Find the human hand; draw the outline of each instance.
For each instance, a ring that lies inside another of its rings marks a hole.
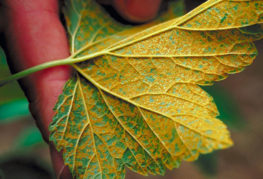
[[[0,18],[2,18],[2,27],[4,27],[4,32],[8,50],[10,68],[15,72],[53,60],[66,58],[70,55],[69,52],[68,42],[65,30],[59,18],[59,13],[58,0],[5,0],[0,3],[2,9],[0,11],[4,14],[0,14]],[[52,120],[54,114],[53,109],[58,97],[62,92],[63,86],[70,76],[71,70],[69,66],[59,66],[41,71],[27,77],[19,82],[20,83],[30,103],[30,110],[35,119],[37,124],[45,140],[50,146],[51,157],[56,175],[60,178],[66,179],[71,177],[68,169],[64,166],[62,158],[48,139],[49,134],[48,129],[49,124]],[[138,22],[143,22],[148,20],[154,18],[158,11],[161,0],[101,0],[102,3],[107,3],[112,4],[123,17],[131,21]]]

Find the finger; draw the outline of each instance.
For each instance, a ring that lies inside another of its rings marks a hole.
[[[116,9],[122,16],[128,20],[135,22],[145,22],[150,20],[154,18],[157,14],[159,10],[160,5],[162,1],[163,0],[113,0],[113,4]]]
[[[9,54],[11,55],[11,59],[16,71],[24,69],[56,59],[66,58],[69,54],[68,45],[65,31],[59,20],[57,2],[54,0],[22,0],[24,1],[16,0],[6,0],[8,7],[7,12],[8,22],[6,32],[6,37],[9,48]],[[69,77],[70,71],[68,67],[63,66],[45,70],[32,75],[24,81],[23,85],[26,89],[27,96],[29,97],[31,104],[31,108],[34,114],[37,118],[44,133],[44,137],[47,138],[48,134],[48,125],[51,121],[53,114],[52,108],[56,102],[56,99],[61,92],[65,82]]]
[[[7,27],[5,30],[5,35],[8,45],[9,53],[11,62],[14,66],[14,70],[18,71],[52,60],[65,58],[69,55],[69,51],[67,39],[65,31],[59,19],[58,10],[58,5],[56,0],[9,0],[5,0],[5,14],[8,22]],[[48,131],[48,126],[51,121],[54,114],[53,109],[58,97],[62,92],[63,87],[70,75],[70,68],[66,66],[59,66],[36,73],[23,80],[23,87],[30,102],[30,109],[37,120],[37,124],[41,130],[45,140],[48,141],[49,132]],[[64,166],[62,162],[54,163],[57,169]],[[58,158],[59,154],[52,149],[52,155],[54,158]]]
[[[63,159],[62,158],[62,154],[58,152],[52,144],[50,146],[50,153],[52,161],[53,167],[57,175],[57,178],[60,179],[72,179],[69,169],[64,163]]]

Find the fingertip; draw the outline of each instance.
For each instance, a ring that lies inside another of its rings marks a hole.
[[[118,0],[114,0],[113,3],[113,4],[115,8],[122,16],[128,20],[135,22],[145,22],[150,20],[154,18],[157,14],[159,10],[160,5],[162,1],[162,0]]]

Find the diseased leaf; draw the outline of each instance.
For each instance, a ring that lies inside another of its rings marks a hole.
[[[263,34],[262,27],[263,0],[210,0],[183,16],[165,22],[158,25],[151,24],[133,28],[117,23],[108,15],[92,0],[68,0],[65,11],[70,39],[72,56],[76,63],[72,65],[77,71],[65,86],[63,93],[60,97],[55,108],[56,114],[50,128],[51,133],[50,138],[58,149],[63,151],[64,161],[69,167],[74,177],[79,178],[125,178],[125,166],[143,175],[154,174],[164,174],[166,169],[178,167],[183,160],[190,161],[194,160],[202,153],[208,153],[216,149],[222,149],[231,146],[232,142],[225,125],[216,118],[218,112],[212,98],[197,85],[210,85],[215,81],[224,79],[228,74],[240,72],[245,66],[250,65],[257,53],[253,41],[261,38]]]

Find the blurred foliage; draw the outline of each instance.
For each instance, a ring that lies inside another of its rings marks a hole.
[[[23,92],[22,91],[17,82],[13,82],[9,84],[4,86],[0,87],[0,105],[5,104],[12,101],[20,99],[26,99]],[[2,48],[0,46],[0,78],[2,78],[6,76],[10,75],[10,73],[9,69],[7,65],[6,58],[5,54]]]
[[[39,130],[35,127],[29,127],[20,133],[20,134],[17,138],[14,143],[14,148],[19,150],[24,149],[29,150],[39,145],[43,145],[44,143],[42,136]]]
[[[19,119],[30,115],[28,108],[28,103],[22,91],[17,82],[12,83],[4,86],[0,88],[0,124],[17,120],[19,120]],[[0,46],[0,75],[1,79],[2,77],[10,75],[7,64],[5,54],[2,48]]]
[[[204,90],[212,96],[217,106],[220,115],[217,117],[221,120],[232,130],[241,130],[245,125],[245,121],[240,112],[235,101],[227,91],[219,85],[217,84],[212,85],[214,86],[208,86],[202,87]],[[200,169],[203,173],[209,176],[216,176],[217,170],[217,160],[218,162],[217,152],[213,152],[213,153],[202,155],[201,154],[199,158],[195,163]]]
[[[28,107],[28,101],[25,99],[14,99],[14,100],[1,104],[0,105],[0,124],[11,122],[16,120],[20,120],[31,115],[30,114]]]
[[[199,159],[195,162],[199,168],[205,175],[210,176],[216,176],[217,172],[217,165],[218,159],[217,152],[213,152],[213,153],[206,154],[204,155],[200,155]]]
[[[237,130],[242,129],[245,125],[245,121],[241,114],[235,101],[229,93],[223,88],[220,85],[216,84],[212,85],[214,86],[211,86],[201,87],[206,91],[213,97],[218,109],[220,114],[218,117],[220,119],[232,130]]]
[[[32,155],[31,151],[44,144],[42,137],[38,129],[34,127],[29,126],[24,128],[21,133],[17,136],[14,142],[13,146],[8,154],[3,154],[0,157],[0,179],[17,179],[21,178],[24,179],[49,179],[54,178],[49,166],[48,166],[37,157],[39,156]],[[17,82],[13,82],[0,88],[0,125],[5,125],[9,123],[24,120],[32,119],[28,107],[28,102],[23,93]],[[10,73],[7,65],[5,53],[0,46],[0,77],[8,76]]]
[[[6,57],[3,49],[0,47],[0,66],[8,64],[6,62]]]

